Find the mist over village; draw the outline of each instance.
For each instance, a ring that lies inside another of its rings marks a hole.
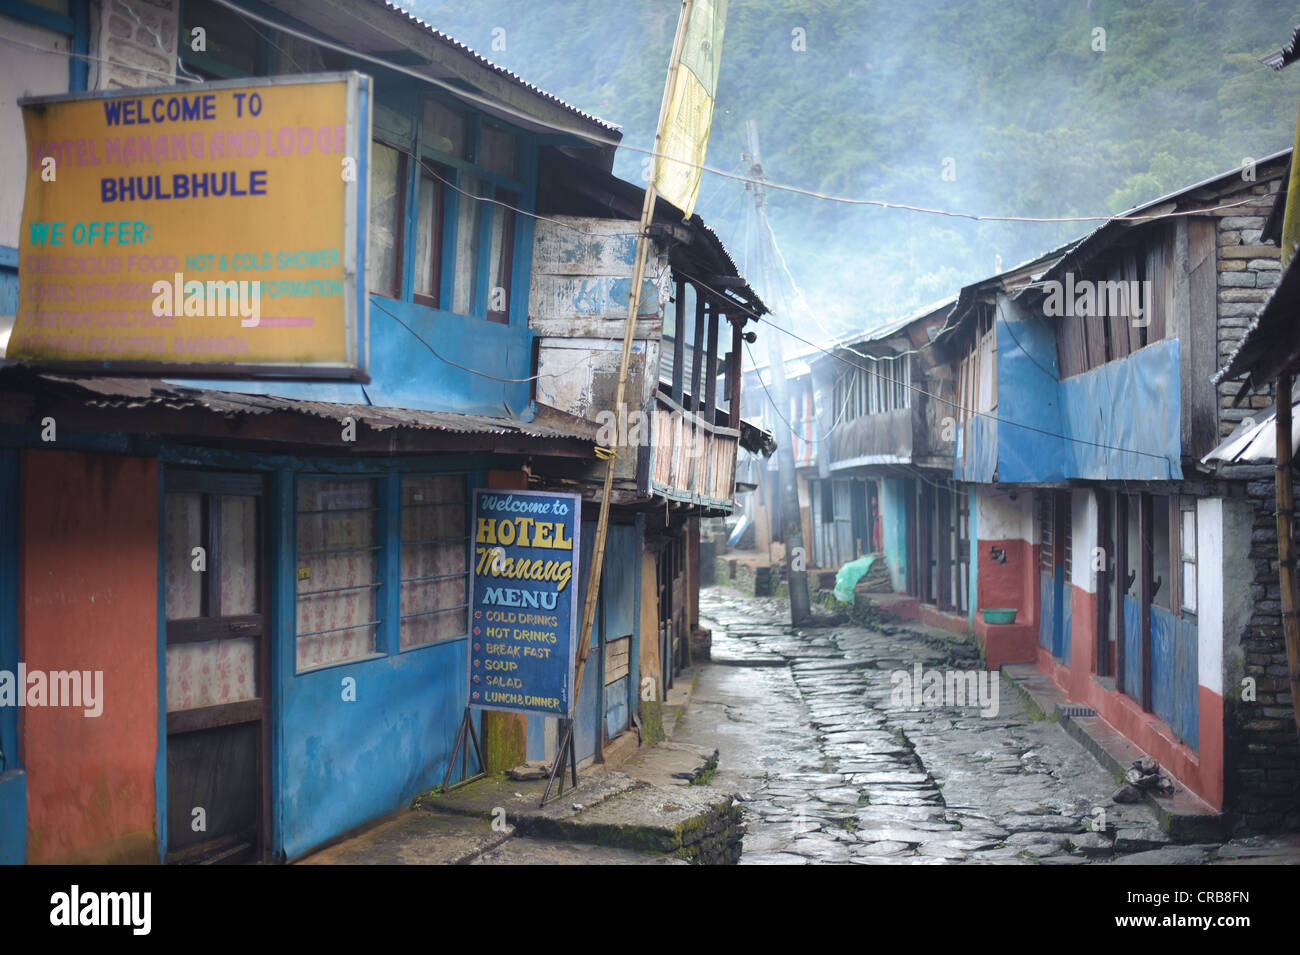
[[[195,899],[231,901],[260,924],[285,905],[405,879],[407,866],[889,866],[854,878],[887,920],[920,915],[1082,930],[1088,937],[1167,928],[1240,933],[1286,911],[1273,866],[1300,864],[1300,603],[1295,495],[1300,359],[1300,175],[1293,166],[1300,88],[1300,7],[1277,0],[1010,0],[481,0],[0,0],[0,598],[0,877],[19,931],[95,930],[105,937],[193,937]],[[1044,901],[1038,866],[1085,905],[1067,924]],[[371,929],[338,917],[306,931],[336,943]],[[236,914],[203,932],[248,934]]]

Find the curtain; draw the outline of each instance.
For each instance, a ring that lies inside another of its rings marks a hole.
[[[302,479],[298,484],[297,547],[297,666],[299,670],[362,657],[374,653],[376,625],[379,615],[377,487],[374,479],[346,480]]]
[[[402,482],[401,610],[400,647],[406,649],[464,635],[467,623],[467,553],[465,480],[458,476],[404,478]]]
[[[166,703],[168,712],[196,707],[229,703],[255,698],[257,694],[255,675],[256,642],[254,638],[246,637],[177,644],[166,647]]]

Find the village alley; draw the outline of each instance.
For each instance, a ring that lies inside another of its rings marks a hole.
[[[971,646],[950,635],[900,625],[869,629],[849,623],[791,632],[785,600],[749,597],[729,588],[701,590],[701,621],[712,628],[712,662],[701,666],[691,702],[674,735],[676,741],[717,747],[722,757],[711,785],[736,792],[744,804],[747,828],[741,864],[863,863],[870,864],[1197,864],[1207,862],[1295,862],[1300,856],[1296,841],[1252,839],[1229,844],[1172,845],[1147,806],[1112,804],[1117,781],[1055,721],[1031,714],[1009,682],[992,673],[986,706],[902,708],[890,701],[903,677],[921,671],[971,671],[980,666]]]

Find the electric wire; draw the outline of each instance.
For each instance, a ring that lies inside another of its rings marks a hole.
[[[1167,462],[1166,457],[1151,452],[1115,446],[1066,435],[1046,429],[1013,421],[991,413],[965,408],[969,414],[1062,440],[1101,449],[1147,456]],[[891,381],[878,373],[849,361],[841,356],[759,315],[741,303],[734,304],[754,319],[854,368],[858,368],[887,381]],[[911,383],[903,385],[907,389],[957,410],[962,410],[956,400],[933,394]],[[703,287],[717,295],[722,294],[700,281]]]
[[[749,185],[761,183],[767,188],[840,204],[866,206],[988,222],[1064,223],[1069,222],[1143,222],[1224,211],[1255,202],[1254,197],[1210,207],[1148,215],[1111,215],[1040,217],[975,214],[883,200],[839,196],[772,181],[754,179],[683,158],[673,157],[615,139],[542,119],[439,79],[365,53],[296,30],[246,10],[227,0],[211,0],[216,4],[277,31],[285,33],[319,46],[359,58],[441,88],[460,98],[504,113],[532,125],[540,125],[554,132],[569,134],[599,144],[645,154],[656,159],[668,158],[675,163],[692,167],[719,177]],[[179,73],[165,72],[141,66],[119,63],[106,58],[43,47],[6,36],[0,36],[0,42],[6,42],[42,53],[58,55],[99,63],[109,63],[130,71],[156,76],[174,83],[179,79],[189,83],[204,82]]]
[[[32,50],[39,53],[59,55],[88,62],[111,64],[123,70],[160,77],[173,82],[177,79],[177,75],[171,72],[166,72],[138,65],[131,65],[86,53],[78,53],[46,47],[24,41],[8,36],[0,35],[0,41]],[[182,76],[185,82],[196,83],[201,81]]]
[[[1099,221],[1148,221],[1179,216],[1202,215],[1254,202],[1254,198],[1204,209],[1148,215],[1116,215],[1044,217],[980,215],[883,200],[838,196],[791,185],[752,178],[682,158],[673,157],[608,136],[533,116],[518,108],[421,72],[298,30],[243,8],[230,0],[211,0],[216,4],[257,21],[272,29],[347,55],[372,62],[387,69],[439,87],[461,99],[504,113],[532,125],[541,125],[554,132],[567,134],[592,142],[644,154],[657,160],[667,158],[676,163],[731,180],[842,204],[868,206],[982,221],[1038,222],[1049,223]]]
[[[553,130],[660,158],[665,155],[609,138],[542,120],[488,98],[375,56],[339,45],[320,37],[315,37],[245,10],[229,0],[212,0],[247,20],[255,20],[274,30],[291,35],[310,43],[373,62],[378,65],[445,89],[460,98],[502,110],[515,117],[533,124],[541,124]],[[727,179],[845,204],[864,205],[951,216],[979,221],[1069,222],[1078,221],[1146,221],[1225,210],[1253,202],[1254,197],[1209,208],[1141,216],[1084,216],[1062,217],[985,216],[884,201],[835,196],[788,185],[726,172],[703,164],[680,160],[684,163]],[[751,317],[845,364],[893,384],[892,380],[871,369],[865,368],[765,318],[743,304],[696,279],[696,283],[720,298],[733,304]],[[1017,422],[986,412],[971,410],[971,414],[1050,437],[1101,449],[1147,456],[1167,461],[1164,456],[1144,451],[1119,447],[1069,436]],[[503,383],[525,383],[537,380],[542,374],[521,378],[498,377],[463,365],[440,354],[405,322],[387,308],[372,300],[373,304],[400,324],[441,361],[470,373]],[[427,168],[422,158],[416,157],[418,162],[436,178],[462,194],[481,201],[495,202],[521,214],[584,232],[588,231],[564,222],[520,209],[490,197],[474,196]],[[8,37],[0,39],[44,53],[52,53],[99,62],[112,62],[104,58],[41,47]],[[903,387],[960,411],[956,400],[940,397],[910,383]],[[171,74],[142,67],[116,64],[135,71],[172,78]],[[778,415],[792,434],[798,436],[784,415],[777,409]],[[861,357],[873,358],[847,346],[839,346]],[[759,375],[759,381],[770,400],[771,396]],[[758,366],[746,342],[753,366]]]

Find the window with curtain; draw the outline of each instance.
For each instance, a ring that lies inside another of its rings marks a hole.
[[[487,313],[488,320],[504,324],[509,322],[509,300],[514,240],[515,212],[506,206],[517,205],[517,198],[513,193],[498,189],[495,196],[499,204],[495,204],[492,210]]]
[[[398,119],[409,118],[389,107],[392,117],[381,133],[388,142],[374,139],[370,167],[369,257],[367,275],[368,292],[400,299],[408,269],[411,277],[410,300],[420,305],[505,324],[511,319],[514,248],[519,228],[516,210],[526,187],[519,177],[526,164],[519,135],[430,97],[422,102],[417,137],[413,117],[406,137],[399,128]],[[404,249],[403,237],[410,228],[414,234]],[[407,149],[389,144],[403,142]],[[380,102],[377,116],[386,109]],[[418,148],[418,156],[406,152]]]
[[[462,315],[471,315],[474,303],[478,272],[478,253],[482,202],[475,197],[483,196],[481,180],[468,176],[460,176],[459,187],[452,311]]]
[[[195,492],[167,492],[164,507],[164,609],[170,632],[166,648],[166,706],[168,712],[239,702],[257,697],[257,637],[232,635],[224,618],[239,618],[237,625],[246,629],[254,626],[248,618],[259,613],[258,497],[247,495]],[[201,547],[205,553],[204,570],[196,571],[194,548]],[[200,638],[204,634],[222,634],[211,639]],[[200,626],[209,621],[218,626]]]
[[[368,292],[394,298],[401,295],[401,283],[403,199],[407,181],[405,155],[397,149],[375,140],[371,149],[370,182],[369,242],[366,282]]]
[[[377,479],[301,479],[297,485],[296,582],[297,671],[362,658],[376,652],[376,632],[381,620],[380,550],[378,492]]]
[[[467,500],[465,479],[460,476],[403,477],[401,484],[401,595],[400,646],[403,650],[465,635],[467,623],[468,569]]]
[[[417,303],[437,308],[440,303],[440,287],[442,272],[443,236],[445,225],[445,212],[446,182],[450,181],[450,171],[425,161],[420,171],[418,222],[415,256],[414,299]]]

